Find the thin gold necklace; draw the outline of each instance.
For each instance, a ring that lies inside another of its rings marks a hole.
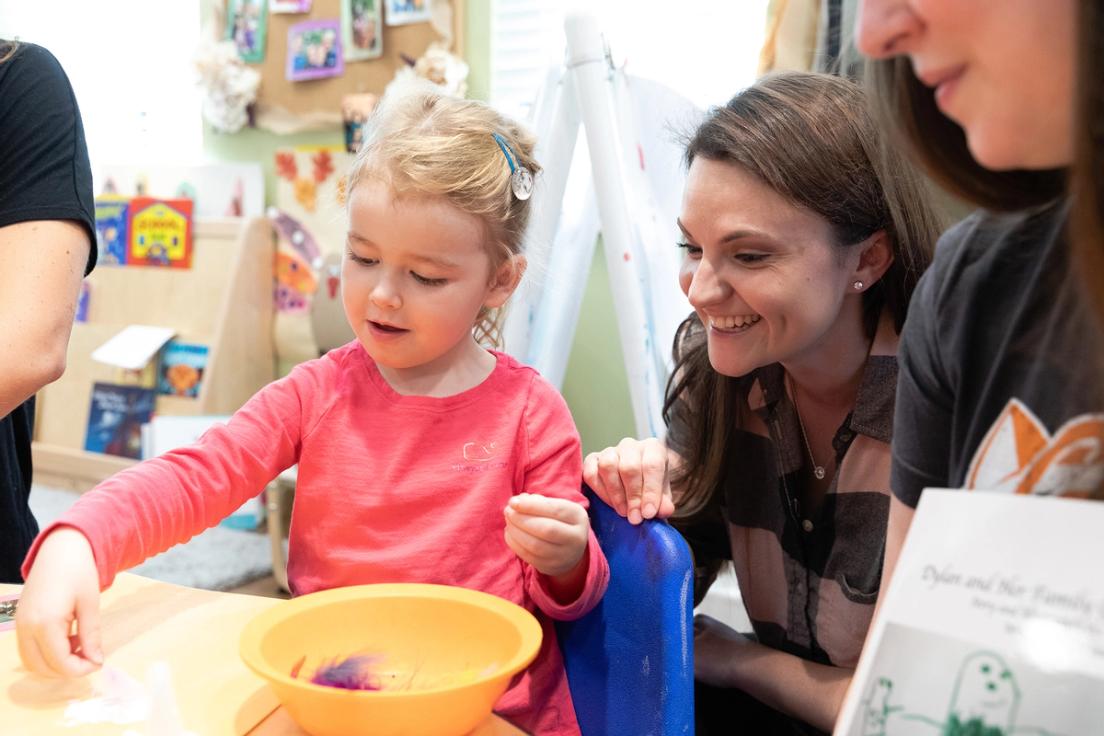
[[[813,466],[813,470],[815,477],[819,480],[823,480],[827,474],[824,466],[817,464],[802,420],[795,389],[791,377],[787,372],[786,377],[790,390],[791,397],[799,423],[799,425],[810,460]]]

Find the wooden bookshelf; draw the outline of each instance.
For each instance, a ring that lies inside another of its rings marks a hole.
[[[90,293],[88,322],[74,324],[64,376],[38,393],[33,458],[35,483],[82,491],[136,462],[130,459],[83,450],[92,388],[96,381],[115,382],[119,369],[91,360],[91,353],[115,334],[132,323],[176,328],[178,340],[208,345],[208,362],[197,398],[158,396],[155,411],[162,415],[232,414],[255,392],[276,377],[272,336],[274,233],[267,219],[220,218],[195,221],[193,263],[190,269],[131,266],[100,266],[88,278]]]

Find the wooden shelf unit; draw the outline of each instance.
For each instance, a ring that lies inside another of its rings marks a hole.
[[[158,396],[155,411],[161,415],[233,414],[253,394],[276,377],[272,336],[274,233],[268,219],[219,218],[195,220],[193,261],[190,269],[131,266],[99,266],[87,278],[90,288],[88,322],[74,324],[64,376],[38,393],[34,444],[32,448],[35,483],[83,491],[137,461],[83,450],[92,388],[96,381],[115,382],[119,369],[91,360],[91,352],[129,324],[155,325],[176,328],[178,340],[208,345],[208,361],[197,398]]]

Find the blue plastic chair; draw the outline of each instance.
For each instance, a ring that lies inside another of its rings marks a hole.
[[[691,556],[684,538],[664,521],[647,521],[634,527],[584,486],[590,505],[591,524],[612,571],[608,591],[596,608],[577,622],[557,622],[557,631],[577,717],[583,736],[690,736],[694,733],[693,628],[693,581]]]

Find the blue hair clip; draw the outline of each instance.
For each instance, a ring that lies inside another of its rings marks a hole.
[[[511,189],[516,198],[523,201],[531,197],[534,186],[534,181],[532,173],[518,162],[512,153],[512,149],[501,135],[496,132],[491,134],[502,151],[508,163],[511,173]]]

